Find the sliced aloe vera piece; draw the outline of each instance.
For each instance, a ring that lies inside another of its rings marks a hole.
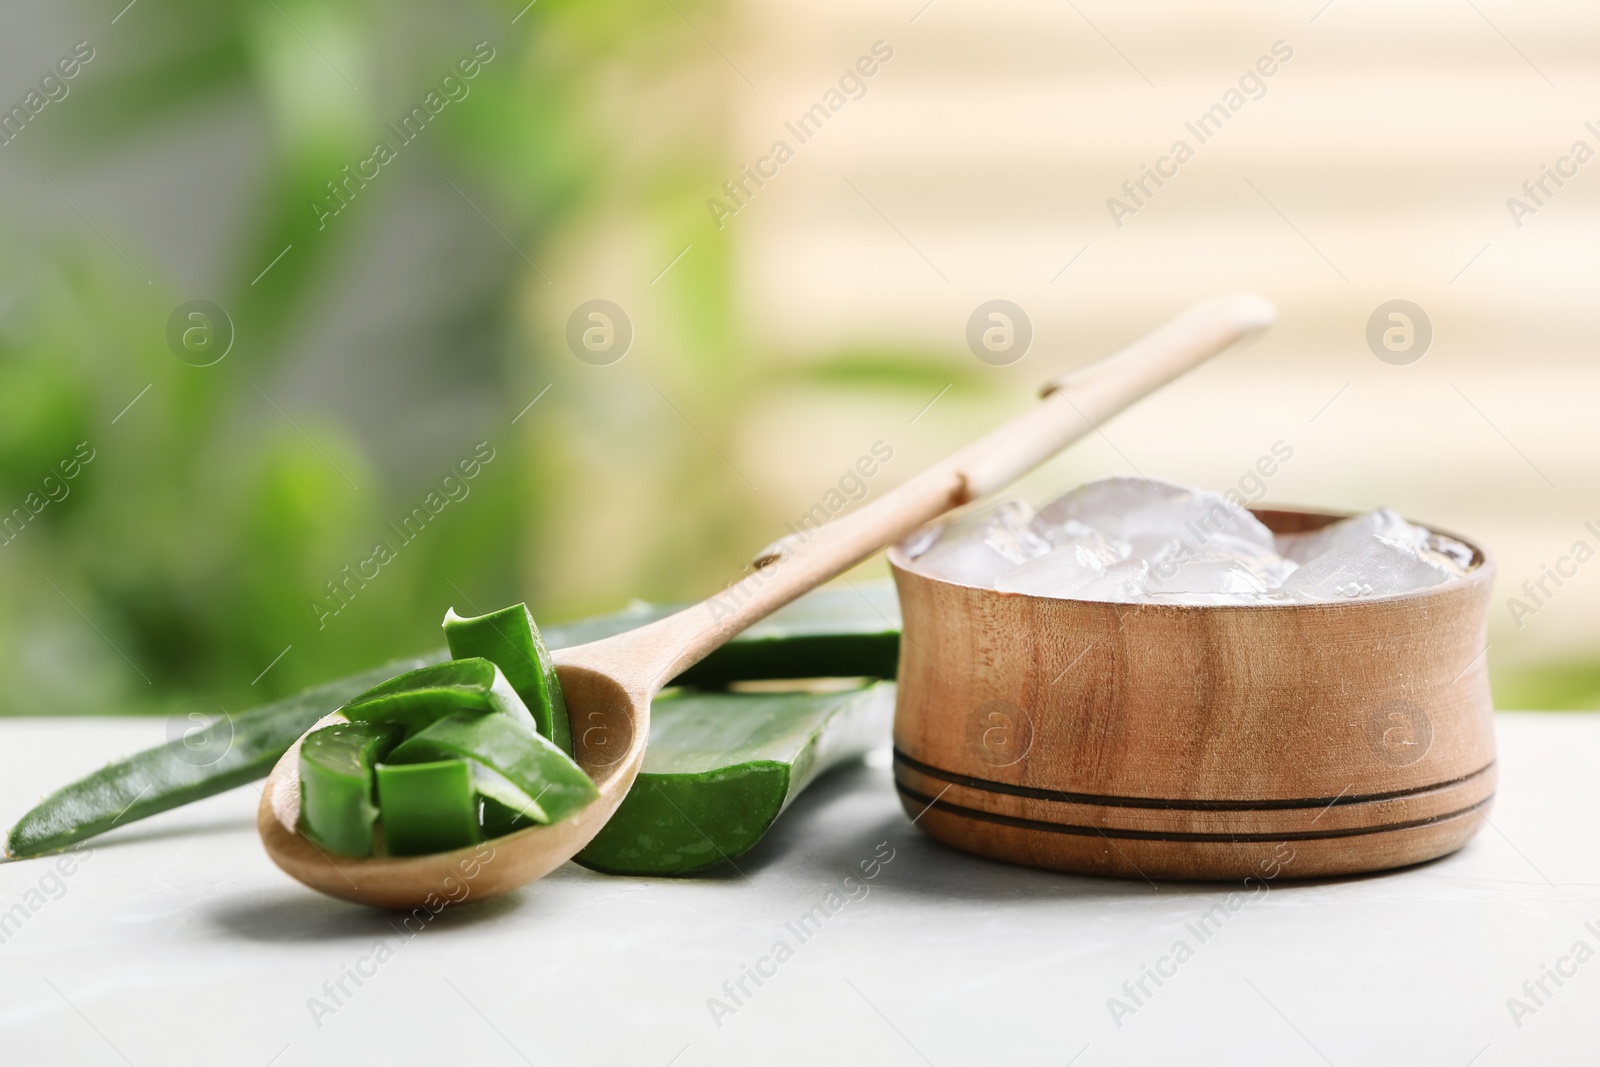
[[[504,776],[474,760],[470,765],[473,787],[480,800],[479,818],[486,838],[490,838],[535,824],[548,824],[551,820],[537,800]]]
[[[403,737],[403,728],[393,723],[335,723],[309,734],[299,748],[299,776],[301,801],[300,830],[314,843],[330,851],[352,856],[371,856],[374,845],[373,827],[379,812],[374,800],[374,768]]]
[[[737,858],[757,843],[796,796],[821,773],[870,749],[888,736],[893,704],[894,684],[884,683],[837,693],[727,694],[685,694],[658,700],[652,705],[650,741],[641,773],[615,815],[577,858],[581,864],[606,873],[645,875],[685,874]]]
[[[533,729],[532,716],[505,676],[494,663],[482,657],[454,660],[408,672],[369,689],[355,697],[339,710],[351,721],[400,723],[408,736],[416,734],[439,720],[458,712],[497,713],[522,721]]]
[[[463,847],[481,841],[477,801],[469,765],[466,760],[449,760],[401,765],[382,763],[376,767],[376,782],[385,843],[390,854],[398,856],[430,854]]]
[[[507,716],[457,714],[437,721],[396,747],[387,758],[390,764],[422,763],[457,758],[481,763],[530,796],[545,817],[539,820],[531,812],[523,813],[535,821],[559,822],[598,797],[598,789],[586,773],[551,741]],[[516,804],[490,796],[511,808]]]
[[[499,666],[532,715],[539,733],[569,755],[573,752],[570,726],[561,686],[548,650],[526,605],[518,604],[492,613],[471,618],[459,616],[452,609],[447,612],[443,625],[452,658],[483,657]]]

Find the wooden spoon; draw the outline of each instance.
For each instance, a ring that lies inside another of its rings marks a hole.
[[[270,858],[292,877],[325,894],[374,906],[411,909],[493,897],[539,878],[569,860],[595,836],[621,803],[642,765],[648,740],[651,700],[668,681],[758,620],[945,513],[1004,487],[1133,402],[1243,337],[1276,321],[1275,306],[1259,296],[1235,295],[1202,302],[1113,356],[1046,384],[1041,403],[966,448],[860,508],[817,528],[783,539],[757,557],[754,570],[737,584],[699,604],[625,634],[553,652],[572,723],[575,757],[599,786],[599,798],[577,814],[553,825],[528,828],[466,849],[426,856],[353,858],[324,852],[299,833],[298,742],[279,760],[267,782],[258,810],[258,830]]]

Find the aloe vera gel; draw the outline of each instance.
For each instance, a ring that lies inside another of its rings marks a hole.
[[[299,753],[301,832],[321,849],[345,855],[418,855],[461,848],[523,827],[560,822],[596,798],[596,786],[569,755],[570,731],[559,682],[539,632],[524,606],[519,606],[475,619],[448,614],[445,626],[452,652],[462,657],[404,673],[363,692],[339,709],[344,720],[307,734]]]

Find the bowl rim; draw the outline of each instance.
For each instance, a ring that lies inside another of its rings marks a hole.
[[[1497,569],[1493,555],[1474,540],[1437,526],[1402,516],[1408,522],[1467,545],[1474,553],[1472,566],[1465,575],[1422,589],[1347,600],[1228,604],[1175,604],[1147,601],[1110,601],[1044,596],[970,585],[930,575],[914,568],[901,546],[918,532],[938,523],[927,524],[887,549],[887,559],[897,579],[903,572],[926,582],[998,597],[1014,597],[1042,603],[1084,605],[1101,608],[1123,608],[1139,611],[1194,613],[1243,611],[1248,612],[1322,612],[1338,609],[1357,612],[1367,605],[1383,604],[1445,596],[1492,583]],[[1259,502],[1244,508],[1259,519],[1262,513],[1303,516],[1327,520],[1309,528],[1316,529],[1365,512],[1348,512]]]

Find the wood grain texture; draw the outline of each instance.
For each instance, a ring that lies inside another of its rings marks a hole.
[[[1090,873],[1169,879],[1236,879],[1250,875],[1279,842],[1293,845],[1292,878],[1351,873],[1421,862],[1459,848],[1482,823],[1495,783],[1492,707],[1484,655],[1493,563],[1480,551],[1467,577],[1422,592],[1329,604],[1206,606],[1111,604],[1036,597],[957,585],[912,572],[898,551],[890,552],[904,617],[896,725],[896,779],[906,808],[931,835],[968,851],[1017,863]],[[1337,516],[1262,509],[1257,515],[1277,531],[1312,529]]]

